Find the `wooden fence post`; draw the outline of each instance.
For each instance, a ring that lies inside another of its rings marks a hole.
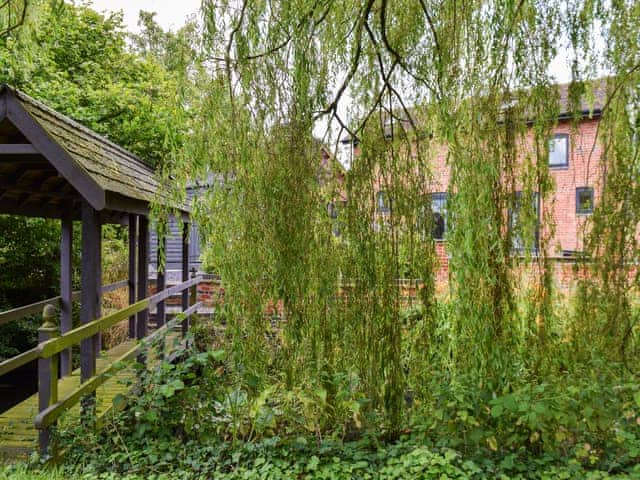
[[[39,411],[41,412],[58,401],[58,379],[59,359],[59,355],[53,355],[52,357],[38,360],[38,381]],[[38,342],[42,343],[59,336],[59,329],[55,321],[55,308],[51,305],[45,305],[43,312],[43,322],[41,326],[38,330]],[[39,442],[40,452],[43,456],[49,451],[51,442],[51,426],[39,430]]]
[[[189,278],[189,227],[189,223],[185,222],[183,223],[182,238],[182,282],[186,282]],[[185,288],[182,292],[182,300],[181,304],[183,312],[188,309],[189,303],[188,296],[189,298],[189,290]],[[185,336],[188,330],[188,320],[186,317],[182,323],[182,335]]]
[[[197,301],[197,284],[192,285],[192,286],[185,290],[188,296],[188,307],[193,306]],[[187,333],[190,323],[191,323],[189,317],[185,317],[183,324],[183,331],[182,329],[183,337]],[[196,268],[192,268],[190,278],[193,279],[197,276]],[[182,308],[184,312],[187,308]]]

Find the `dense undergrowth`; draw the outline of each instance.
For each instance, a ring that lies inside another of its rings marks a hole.
[[[58,475],[92,478],[303,478],[468,478],[473,479],[640,478],[640,385],[619,365],[593,360],[579,369],[567,369],[563,365],[571,356],[569,345],[558,342],[554,363],[556,371],[547,370],[544,376],[521,376],[500,390],[478,387],[471,376],[448,376],[435,369],[426,384],[408,385],[404,393],[405,418],[398,434],[387,430],[383,411],[371,409],[356,374],[338,374],[326,379],[322,386],[304,383],[289,389],[282,374],[275,370],[253,382],[243,382],[227,351],[218,348],[225,333],[217,322],[200,320],[194,330],[193,349],[183,362],[168,363],[144,373],[140,394],[99,433],[81,427],[60,431],[58,440],[67,453]],[[420,310],[411,310],[406,316],[405,334],[408,338],[419,325]],[[446,308],[439,318],[446,325]]]

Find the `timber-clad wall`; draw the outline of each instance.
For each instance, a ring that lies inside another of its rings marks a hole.
[[[181,280],[179,271],[181,270],[182,260],[182,240],[180,227],[176,220],[172,217],[169,221],[169,234],[166,240],[165,261],[168,283],[179,283]],[[202,265],[201,258],[201,250],[199,233],[197,224],[192,223],[189,232],[189,262],[190,266],[200,272]],[[157,250],[158,240],[156,231],[152,229],[150,233],[150,272],[151,278],[155,278],[158,266],[157,257]],[[191,187],[187,188],[187,203],[191,203],[192,199],[209,186],[205,186]]]

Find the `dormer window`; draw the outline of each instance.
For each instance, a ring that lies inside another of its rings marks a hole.
[[[564,167],[568,166],[569,140],[569,136],[566,134],[556,134],[549,140],[549,167]]]

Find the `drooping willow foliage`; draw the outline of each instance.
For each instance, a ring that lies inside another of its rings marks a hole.
[[[25,23],[27,12],[28,2],[25,0],[4,0],[0,5],[0,38],[5,37]]]
[[[629,364],[635,339],[639,212],[640,3],[632,1],[492,0],[369,0],[365,1],[297,0],[284,2],[204,0],[203,12],[210,78],[188,108],[197,114],[189,150],[176,157],[168,172],[183,180],[209,178],[214,185],[197,205],[209,266],[221,275],[225,290],[224,315],[233,358],[244,383],[257,390],[266,377],[281,376],[285,384],[324,388],[330,405],[337,378],[350,378],[395,430],[400,424],[407,390],[421,391],[434,371],[451,382],[461,380],[496,392],[517,378],[554,371],[554,359],[562,345],[584,361],[596,354]],[[557,313],[552,279],[555,225],[550,214],[555,186],[548,169],[549,137],[562,108],[550,65],[559,54],[572,69],[569,103],[574,111],[593,94],[593,77],[606,75],[606,102],[594,152],[602,146],[602,176],[594,181],[602,191],[592,220],[585,227],[584,277],[574,317],[568,320]],[[435,279],[439,266],[428,193],[449,191],[446,246],[450,263],[449,293],[438,294]],[[398,279],[420,279],[420,315],[407,319]],[[333,156],[336,139],[358,140],[351,168],[342,172]],[[338,235],[327,206],[340,206]],[[320,127],[328,125],[330,134],[320,139]],[[438,168],[444,158],[449,175]]]

